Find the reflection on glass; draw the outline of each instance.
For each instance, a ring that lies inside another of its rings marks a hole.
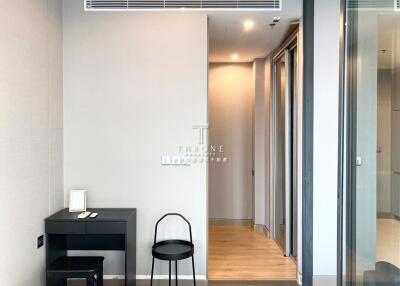
[[[400,13],[385,1],[377,2],[373,9],[362,4],[354,4],[353,0],[346,9],[348,29],[347,34],[347,92],[351,113],[348,119],[348,125],[351,131],[350,138],[352,143],[349,147],[349,160],[351,160],[351,176],[346,198],[347,207],[345,215],[344,234],[345,255],[344,260],[344,282],[353,285],[400,285]]]
[[[285,159],[286,153],[285,155],[286,129],[285,125],[286,107],[286,68],[285,55],[276,62],[276,90],[277,100],[276,119],[277,117],[276,125],[276,129],[278,133],[276,138],[277,152],[276,156],[279,163],[276,169],[277,173],[276,180],[276,224],[277,222],[276,231],[276,239],[279,244],[287,255],[286,242],[286,204],[285,191],[286,185],[285,174],[286,170]]]

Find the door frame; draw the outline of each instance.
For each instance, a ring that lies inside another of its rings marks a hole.
[[[278,211],[277,202],[278,197],[277,182],[276,178],[277,176],[278,157],[277,159],[278,143],[278,134],[280,133],[277,126],[278,120],[282,118],[278,118],[278,104],[281,99],[281,94],[277,92],[278,88],[277,81],[277,72],[278,74],[277,66],[279,62],[284,61],[286,74],[287,76],[289,69],[288,64],[288,50],[286,44],[273,56],[272,63],[272,94],[270,110],[271,117],[270,120],[271,124],[270,129],[272,134],[270,142],[270,150],[271,158],[270,162],[271,194],[270,209],[272,213],[271,217],[272,219],[271,224],[271,236],[283,250],[284,253],[287,257],[287,240],[285,237],[285,246],[279,244],[277,235],[281,231],[278,227],[279,223],[276,213]],[[284,122],[279,125],[285,128],[284,154],[287,155],[287,140],[288,142],[287,133],[287,111],[288,107],[287,103],[289,91],[289,80],[285,77],[285,95]],[[287,171],[287,156],[284,157],[285,168],[281,175],[285,176],[285,189],[283,190],[285,194],[285,216],[287,219],[287,182],[288,178],[286,177]],[[288,220],[285,223],[285,234],[287,233]],[[281,86],[279,86],[280,91]]]
[[[299,51],[303,56],[302,63],[302,78],[299,84],[302,84],[302,94],[301,98],[302,110],[302,127],[301,131],[302,135],[302,142],[301,163],[302,173],[301,182],[298,182],[298,186],[301,186],[301,215],[301,259],[300,264],[302,268],[298,283],[307,286],[313,286],[313,146],[314,134],[313,130],[314,116],[314,44],[314,0],[302,0],[303,14],[303,28],[299,37],[301,44]],[[208,203],[206,203],[206,222],[206,237],[207,235],[206,250],[208,254]],[[207,253],[206,272],[208,278],[208,255]],[[207,202],[208,200],[208,186],[207,188]]]
[[[313,149],[314,133],[313,129],[314,121],[314,34],[314,0],[303,0],[303,33],[302,37],[303,55],[303,78],[302,82],[303,86],[302,104],[303,104],[302,113],[303,122],[302,131],[302,197],[302,238],[301,263],[302,267],[301,272],[302,277],[301,281],[304,286],[313,286]]]

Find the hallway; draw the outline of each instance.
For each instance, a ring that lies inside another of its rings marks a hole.
[[[274,241],[267,239],[264,233],[254,231],[251,227],[239,226],[211,226],[209,229],[209,237],[208,280],[214,280],[269,281],[273,280],[278,281],[292,281],[296,280],[296,263],[290,258],[284,257],[281,250]]]

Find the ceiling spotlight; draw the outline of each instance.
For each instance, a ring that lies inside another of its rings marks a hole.
[[[281,18],[278,16],[277,17],[273,17],[273,21],[274,23],[278,23],[279,22]]]
[[[253,21],[249,19],[247,21],[246,19],[243,23],[243,27],[245,31],[249,31],[253,29],[255,25],[254,21]]]
[[[233,59],[231,60],[236,60],[234,61],[238,60],[238,54],[234,53],[236,54],[232,54],[231,58]]]

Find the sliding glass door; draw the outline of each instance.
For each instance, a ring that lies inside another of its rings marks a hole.
[[[346,54],[344,94],[344,129],[348,131],[343,133],[344,143],[344,190],[342,198],[342,243],[343,247],[342,258],[342,278],[339,282],[345,285],[399,285],[400,281],[400,13],[396,8],[400,1],[347,1],[345,9],[346,34],[345,47]]]
[[[297,138],[296,121],[297,75],[298,75],[297,64],[298,57],[297,52],[297,42],[292,42],[274,58],[274,98],[273,102],[274,110],[274,141],[273,145],[274,153],[274,218],[275,223],[274,228],[274,237],[283,250],[286,256],[297,257],[297,251],[297,168],[297,144],[296,146]]]
[[[287,168],[290,154],[288,154],[287,144],[288,140],[288,126],[289,122],[287,117],[290,115],[287,113],[288,107],[288,99],[289,89],[288,72],[289,68],[288,63],[288,52],[284,51],[282,55],[274,62],[274,75],[275,97],[275,143],[276,141],[275,150],[276,161],[275,168],[276,175],[275,184],[275,238],[278,243],[285,251],[285,255],[289,255],[287,245],[289,241],[287,238],[289,224],[287,224],[287,206],[286,202],[288,182],[287,181]]]

